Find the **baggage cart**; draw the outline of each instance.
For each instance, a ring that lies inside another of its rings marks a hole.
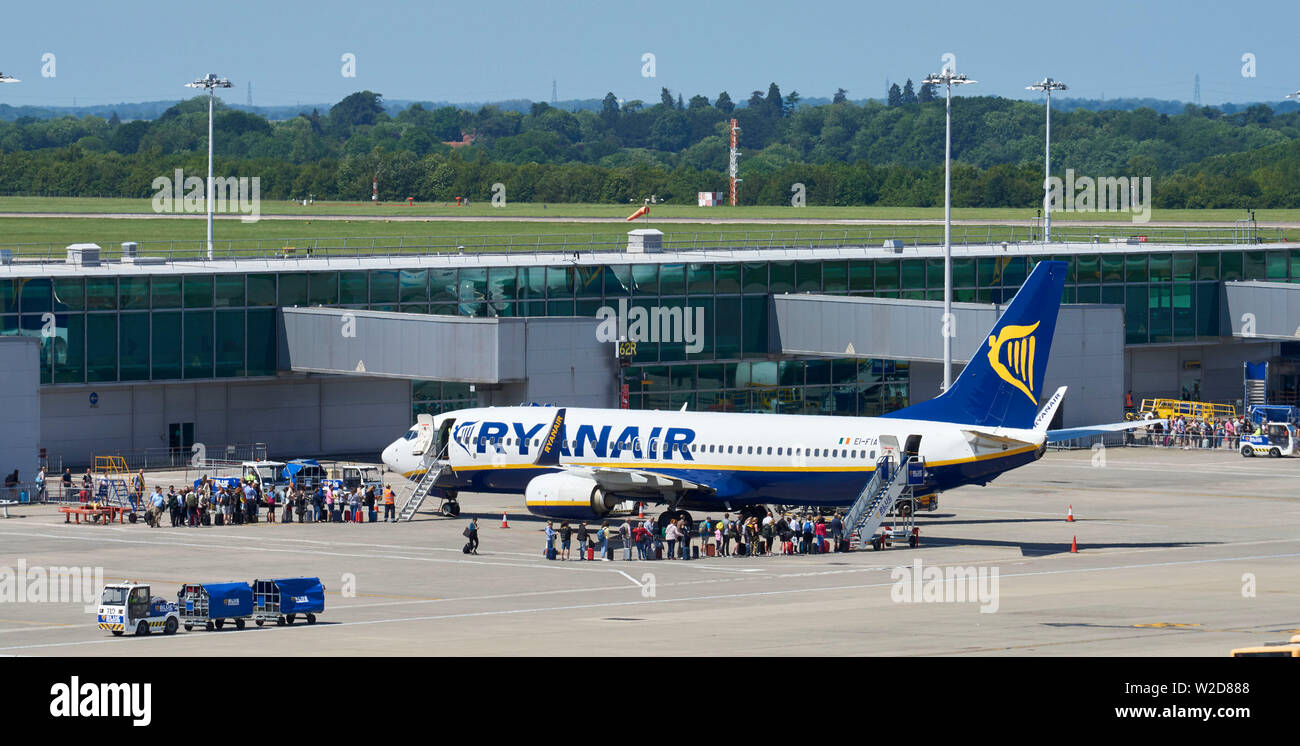
[[[188,631],[197,626],[203,626],[205,630],[221,629],[227,621],[232,621],[238,630],[243,628],[253,612],[252,588],[246,583],[190,583],[182,586],[178,594],[178,603],[184,628]]]
[[[258,579],[252,582],[253,606],[252,618],[258,626],[272,620],[278,625],[293,624],[299,615],[305,617],[308,624],[315,624],[318,615],[324,611],[324,588],[318,577],[296,577],[298,578]]]

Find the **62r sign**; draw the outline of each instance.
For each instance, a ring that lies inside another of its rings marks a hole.
[[[617,357],[634,357],[637,352],[637,341],[619,341],[617,344]]]

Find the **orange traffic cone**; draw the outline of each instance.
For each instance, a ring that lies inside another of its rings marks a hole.
[[[1072,509],[1072,505],[1070,505],[1068,511],[1066,521],[1069,522],[1075,522]]]
[[[1072,542],[1070,552],[1073,553],[1078,553],[1077,536],[1072,537]]]
[[[644,503],[638,502],[638,519],[645,519],[644,510]]]
[[[502,521],[501,528],[506,529],[510,528],[508,521],[506,512],[503,511],[503,516]]]

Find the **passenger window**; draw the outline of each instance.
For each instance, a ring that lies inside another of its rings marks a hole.
[[[734,446],[730,445],[728,445],[727,449],[727,453],[729,454],[733,453],[733,450]]]

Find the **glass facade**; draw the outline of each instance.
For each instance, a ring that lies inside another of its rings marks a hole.
[[[768,361],[768,294],[802,292],[912,299],[938,299],[942,297],[943,261],[933,258],[882,258],[671,263],[350,270],[0,280],[0,335],[29,335],[43,338],[42,384],[192,380],[269,376],[276,371],[276,306],[313,305],[420,313],[484,316],[593,316],[601,306],[667,310],[702,322],[697,350],[684,342],[642,341],[626,377],[633,407],[747,410],[871,414],[907,402],[907,364],[864,360]],[[1229,279],[1300,282],[1300,249],[1252,249],[1248,250],[954,258],[954,300],[998,304],[1009,300],[1037,261],[1050,258],[1070,262],[1064,302],[1123,304],[1128,345],[1205,341],[1219,337],[1219,285]],[[417,386],[417,407],[463,406],[468,392],[442,384],[436,395]]]

